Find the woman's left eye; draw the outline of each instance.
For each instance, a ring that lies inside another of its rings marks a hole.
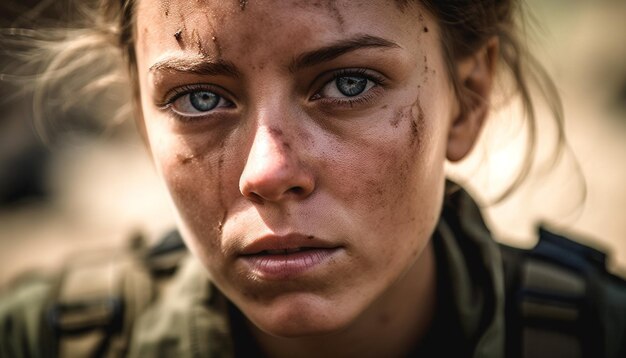
[[[331,81],[327,83],[317,95],[318,97],[325,98],[344,98],[355,97],[368,91],[377,84],[365,75],[357,74],[347,74],[345,75],[338,75]]]

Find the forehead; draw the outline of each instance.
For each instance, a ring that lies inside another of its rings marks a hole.
[[[344,1],[336,0],[302,1],[279,0],[275,1],[251,0],[203,0],[140,0],[136,8],[137,24],[137,49],[147,61],[153,60],[167,52],[193,52],[211,58],[228,57],[232,60],[249,61],[276,61],[285,55],[357,34],[385,37],[412,34],[411,27],[418,28],[425,18],[417,6],[401,6],[395,1]]]

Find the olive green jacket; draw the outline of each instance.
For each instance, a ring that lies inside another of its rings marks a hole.
[[[233,342],[228,319],[225,299],[210,282],[203,268],[192,256],[188,255],[180,262],[177,272],[158,288],[150,287],[150,280],[133,280],[146,290],[157,294],[138,293],[139,288],[122,290],[126,296],[145,296],[138,299],[123,298],[125,308],[124,319],[131,322],[118,323],[118,333],[114,334],[98,329],[88,329],[92,322],[81,322],[81,317],[72,317],[71,309],[58,309],[55,301],[66,303],[63,307],[82,306],[77,301],[94,301],[103,294],[97,291],[92,300],[87,292],[65,286],[81,287],[92,282],[108,280],[96,269],[86,270],[91,276],[84,273],[75,277],[66,274],[65,282],[41,279],[30,280],[14,287],[0,298],[0,353],[1,357],[51,356],[55,350],[62,356],[91,356],[94,351],[111,356],[126,355],[132,357],[229,357],[233,355]],[[444,219],[440,221],[436,233],[440,237],[453,291],[453,301],[459,315],[463,333],[472,347],[474,357],[502,357],[504,347],[503,292],[501,260],[497,244],[490,237],[473,202],[469,200],[460,207],[467,237],[480,255],[479,259],[490,279],[485,281],[481,276],[474,277],[452,231]],[[47,327],[55,319],[62,322],[63,339],[56,341],[54,329]],[[98,308],[89,313],[94,321],[107,320],[98,316]],[[132,313],[127,312],[131,300]],[[72,300],[72,295],[80,297]]]
[[[72,357],[90,356],[171,357],[232,357],[236,351],[233,343],[239,332],[232,332],[228,312],[229,302],[211,283],[203,267],[191,256],[187,254],[175,264],[176,269],[174,274],[158,275],[134,254],[120,255],[100,254],[106,264],[95,264],[86,269],[79,266],[80,275],[73,275],[72,268],[66,269],[63,280],[30,279],[10,288],[0,298],[0,357],[35,357],[56,355]],[[477,206],[468,194],[461,190],[447,200],[433,239],[438,245],[437,255],[438,267],[446,268],[444,276],[438,274],[439,280],[445,280],[454,321],[460,333],[457,342],[446,342],[463,347],[464,356],[486,358],[505,357],[505,292],[504,275],[500,247],[492,238],[484,224]],[[99,260],[82,258],[90,264]],[[99,266],[107,266],[106,270],[99,270]],[[89,282],[96,282],[91,288]]]

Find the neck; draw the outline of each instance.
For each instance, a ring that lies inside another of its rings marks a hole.
[[[376,301],[347,328],[335,333],[319,336],[311,336],[295,338],[285,338],[268,335],[249,323],[253,335],[266,355],[273,358],[290,357],[314,357],[383,356],[405,356],[420,343],[421,339],[427,332],[432,322],[436,304],[436,268],[434,251],[432,241],[427,246],[408,272],[404,275],[382,296]]]

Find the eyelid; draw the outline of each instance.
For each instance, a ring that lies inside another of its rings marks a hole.
[[[193,84],[185,85],[174,88],[170,90],[161,98],[155,100],[155,106],[161,109],[165,109],[170,106],[178,99],[185,95],[195,92],[200,91],[205,91],[212,92],[224,99],[232,103],[235,101],[229,99],[234,97],[227,91],[223,88],[219,86],[211,84],[205,83],[199,83],[197,84]]]
[[[316,100],[329,99],[326,97],[321,97],[320,94],[326,87],[339,78],[352,76],[359,77],[363,77],[373,82],[374,82],[374,87],[384,87],[388,80],[384,75],[374,70],[366,68],[343,68],[324,73],[317,78],[326,78],[329,74],[331,79],[324,79],[324,80],[321,86],[316,86],[317,90],[308,98],[311,100]],[[363,96],[365,94],[360,94],[353,97],[348,97],[338,100],[347,102]],[[319,99],[314,97],[319,96]],[[369,93],[373,88],[368,91]]]

